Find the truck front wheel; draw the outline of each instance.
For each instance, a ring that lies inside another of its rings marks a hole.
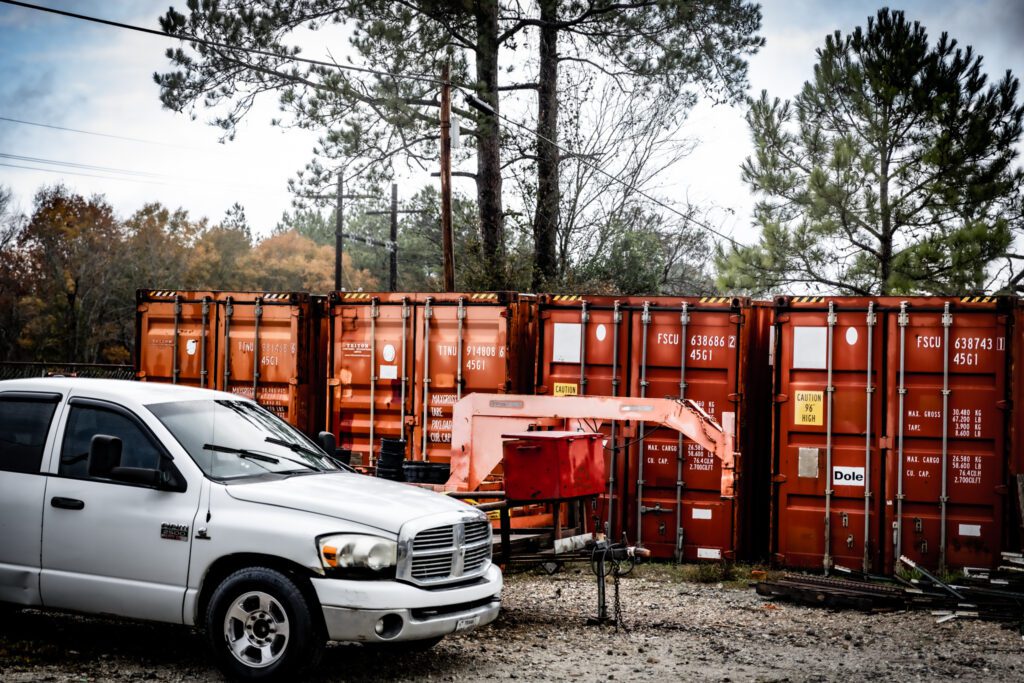
[[[317,666],[325,644],[316,627],[310,606],[295,583],[283,573],[264,567],[237,570],[222,581],[212,595],[205,616],[205,631],[219,666],[229,678],[248,681],[264,681],[292,679]]]

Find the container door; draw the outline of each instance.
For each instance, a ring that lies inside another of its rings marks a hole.
[[[490,303],[477,297],[493,297],[497,300],[497,295],[486,293],[444,300],[427,296],[416,308],[416,398],[415,459],[433,462],[449,462],[453,406],[462,397],[474,392],[503,393],[509,391],[509,354],[512,341],[509,326],[510,307],[504,303]]]
[[[712,454],[674,432],[640,424],[638,437],[631,449],[630,470],[636,485],[631,527],[638,542],[650,548],[656,557],[684,560],[715,560],[732,558],[735,551],[735,500],[721,499],[721,464]],[[663,300],[632,309],[631,395],[659,398],[683,397],[693,400],[720,423],[726,413],[736,413],[738,397],[738,373],[742,319],[738,310],[685,301],[677,303]]]
[[[303,431],[310,431],[310,398],[306,373],[308,367],[303,354],[316,352],[310,345],[308,330],[308,302],[291,303],[289,294],[236,295],[218,294],[220,313],[221,364],[220,389],[252,399],[278,416]]]
[[[1008,317],[997,313],[993,306],[969,306],[956,301],[905,304],[889,319],[890,446],[887,464],[886,508],[891,550],[886,559],[890,572],[901,554],[926,567],[943,571],[953,568],[994,566],[999,556],[1002,532],[1005,467],[1005,412]]]
[[[409,440],[412,431],[406,427],[412,419],[413,392],[409,381],[412,376],[414,323],[412,303],[405,297],[382,301],[375,297],[369,300],[354,298],[370,296],[356,293],[345,293],[331,307],[332,353],[328,410],[331,429],[338,437],[338,447],[353,451],[353,464],[371,465],[371,451],[377,452],[381,438]]]
[[[776,319],[778,336],[776,414],[777,458],[775,465],[776,499],[773,542],[777,561],[786,566],[829,569],[836,565],[877,572],[881,463],[877,436],[881,427],[882,392],[877,390],[884,356],[881,319],[873,303],[860,300],[827,303],[816,298],[811,306],[779,311]]]
[[[627,394],[629,319],[624,306],[609,298],[588,298],[558,295],[548,297],[542,305],[540,314],[538,378],[537,393],[542,395],[573,396],[577,395],[620,396]],[[616,422],[593,425],[607,437],[604,446],[606,471],[609,475],[609,491],[601,499],[592,501],[588,508],[588,529],[604,531],[612,538],[620,538],[623,528],[622,518],[623,502],[622,492],[626,460],[621,429]]]
[[[139,290],[137,310],[136,371],[138,380],[180,384],[215,389],[216,377],[216,345],[217,307],[210,292],[187,292]]]

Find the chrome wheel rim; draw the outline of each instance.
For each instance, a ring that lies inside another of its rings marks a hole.
[[[241,595],[232,602],[226,613],[223,626],[224,638],[229,650],[236,659],[247,667],[262,668],[272,665],[284,656],[288,643],[290,631],[287,615],[279,601],[267,593],[260,591],[252,591]]]

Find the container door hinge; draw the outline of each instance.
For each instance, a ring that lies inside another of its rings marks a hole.
[[[777,403],[784,403],[789,400],[789,396],[786,394],[776,394],[773,400]]]

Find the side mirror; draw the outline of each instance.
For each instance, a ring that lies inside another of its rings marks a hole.
[[[166,488],[170,485],[169,479],[163,471],[155,469],[131,467],[114,467],[109,473],[109,478],[115,481],[119,481],[161,488]]]
[[[320,431],[318,437],[318,443],[326,453],[332,456],[335,454],[337,445],[336,438],[331,432],[325,431]]]
[[[87,466],[88,477],[95,477],[108,478],[113,469],[120,467],[122,452],[122,440],[116,437],[102,434],[92,436]]]

